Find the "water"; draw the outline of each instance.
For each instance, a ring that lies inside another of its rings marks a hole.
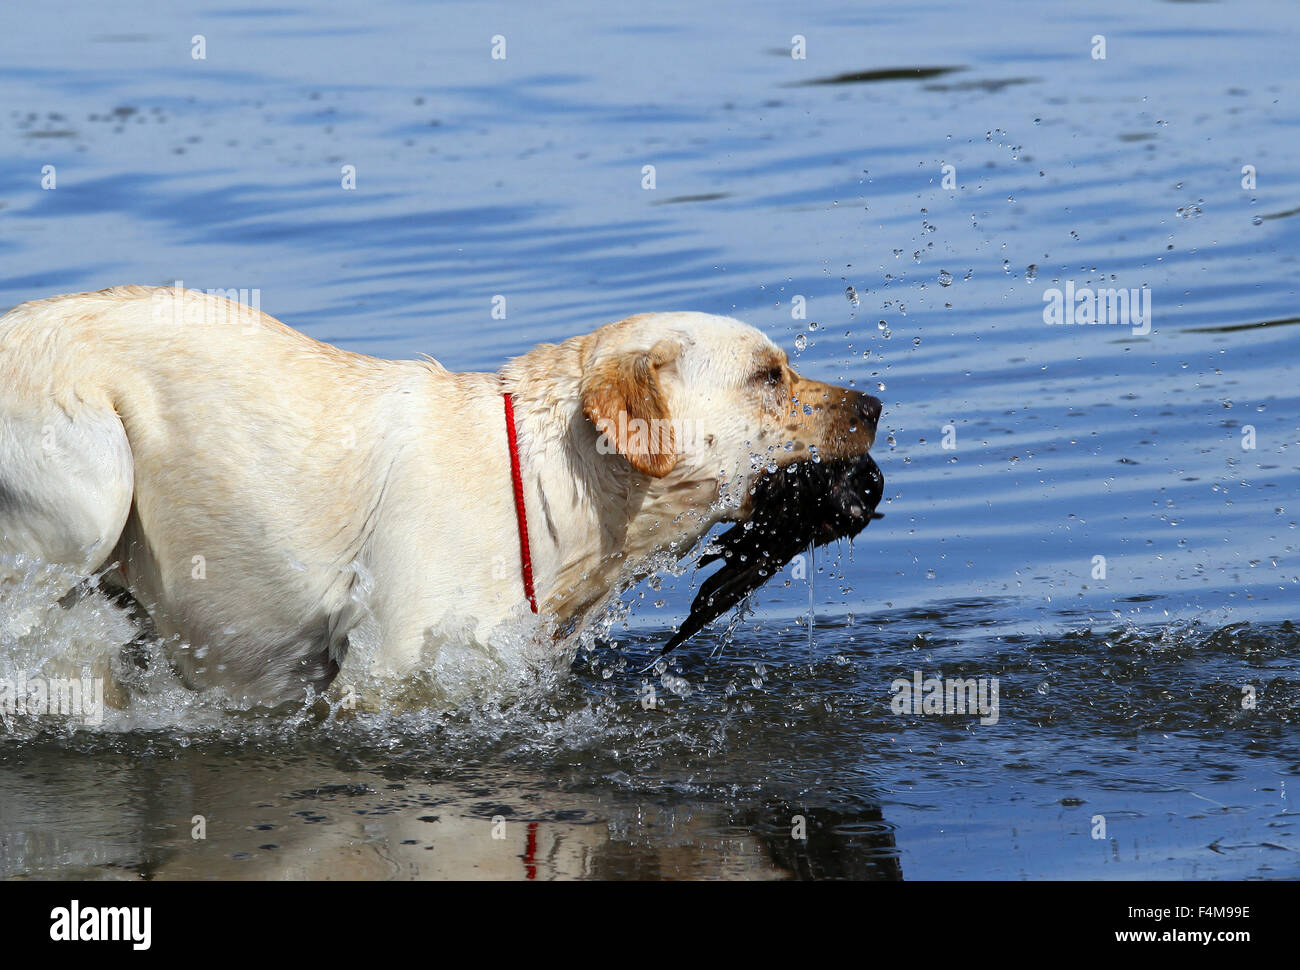
[[[692,572],[633,590],[630,615],[560,683],[501,708],[332,715],[319,706],[274,715],[229,711],[149,673],[129,708],[96,727],[10,724],[0,741],[0,873],[9,877],[488,877],[1213,878],[1300,875],[1295,789],[1300,712],[1297,660],[1298,323],[1297,14],[1290,3],[848,4],[541,8],[383,1],[262,10],[218,4],[30,5],[0,14],[0,304],[133,281],[260,289],[262,309],[318,338],[382,357],[430,353],[452,369],[491,369],[528,347],[651,308],[733,313],[767,330],[808,375],[873,391],[886,403],[876,455],[886,477],[885,517],[856,540],[772,581],[743,619],[721,620],[659,672],[640,673],[690,604]],[[57,607],[36,598],[0,632],[3,671],[38,670],[129,637],[130,619],[102,602]],[[999,720],[893,712],[890,684],[921,675],[999,679]],[[1151,326],[1045,326],[1044,294],[1068,286],[1149,290]],[[806,37],[806,60],[790,58],[792,34]],[[506,36],[506,59],[491,58],[493,34]],[[204,35],[207,59],[191,59],[193,35]]]

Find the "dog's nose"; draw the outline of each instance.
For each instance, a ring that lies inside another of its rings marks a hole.
[[[882,411],[882,402],[874,396],[862,394],[857,403],[857,411],[873,432],[875,431]]]

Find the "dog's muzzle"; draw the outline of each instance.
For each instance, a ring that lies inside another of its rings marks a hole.
[[[876,397],[866,394],[861,394],[856,404],[856,410],[858,414],[870,429],[873,434],[875,434],[882,411],[882,402]]]

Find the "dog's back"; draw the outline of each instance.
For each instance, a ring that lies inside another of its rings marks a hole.
[[[130,587],[147,609],[164,600],[170,608],[156,617],[161,634],[203,643],[222,676],[209,678],[205,661],[184,649],[176,660],[191,680],[242,682],[264,697],[282,693],[277,684],[328,683],[337,667],[356,574],[339,568],[355,560],[357,536],[340,535],[340,525],[353,522],[373,476],[348,482],[348,471],[367,464],[339,461],[341,451],[363,455],[373,438],[366,407],[393,382],[395,366],[321,344],[248,307],[194,291],[130,286],[25,303],[0,318],[0,578],[35,561],[65,566],[81,577],[115,563],[108,580]],[[249,612],[252,591],[275,589]]]

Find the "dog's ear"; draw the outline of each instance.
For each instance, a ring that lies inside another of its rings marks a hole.
[[[581,408],[601,434],[600,446],[605,450],[616,451],[641,472],[654,477],[666,476],[677,463],[676,441],[659,371],[679,356],[682,347],[673,340],[663,339],[647,351],[633,351],[599,356],[584,369],[581,385]]]

